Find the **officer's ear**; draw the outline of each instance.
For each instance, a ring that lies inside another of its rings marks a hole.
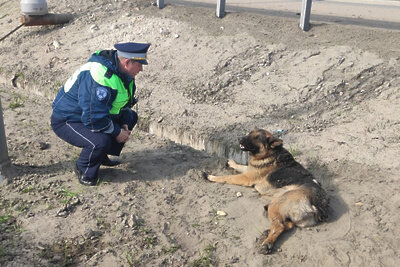
[[[123,69],[127,69],[128,67],[128,63],[129,65],[131,60],[127,58],[122,57],[118,57],[120,63],[123,68]]]
[[[130,63],[131,64],[132,64],[131,60],[126,58],[124,58],[124,65],[127,69]]]

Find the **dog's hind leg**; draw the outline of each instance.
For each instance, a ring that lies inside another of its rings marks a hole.
[[[270,220],[271,224],[271,226],[267,238],[263,241],[261,245],[265,249],[267,253],[271,252],[274,244],[277,239],[284,231],[289,230],[293,228],[295,224],[293,222],[285,220],[282,216],[279,209],[279,203],[273,203],[268,206],[268,216]]]

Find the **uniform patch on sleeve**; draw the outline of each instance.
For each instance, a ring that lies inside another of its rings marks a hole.
[[[106,88],[102,87],[98,87],[96,90],[96,96],[99,101],[103,101],[108,95],[108,90]]]

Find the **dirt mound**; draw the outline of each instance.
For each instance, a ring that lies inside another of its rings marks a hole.
[[[100,266],[286,266],[296,265],[339,266],[345,265],[396,266],[399,256],[399,182],[400,120],[397,113],[400,108],[400,38],[397,32],[339,25],[315,24],[309,32],[301,32],[297,20],[244,13],[228,13],[224,19],[216,19],[214,10],[167,5],[162,11],[149,1],[60,1],[48,3],[50,13],[73,13],[73,22],[59,26],[23,27],[0,43],[1,75],[0,92],[10,158],[18,174],[13,181],[0,187],[0,266],[48,266],[71,265]],[[257,241],[270,224],[263,214],[264,201],[252,189],[209,183],[203,177],[205,172],[219,174],[227,172],[224,159],[164,139],[138,128],[121,156],[122,165],[117,168],[101,168],[101,185],[91,188],[80,186],[73,172],[73,165],[80,151],[57,138],[49,126],[52,99],[66,79],[98,49],[111,49],[114,43],[126,41],[150,42],[149,64],[136,80],[139,103],[135,106],[142,121],[195,136],[203,136],[234,147],[239,137],[258,126],[279,134],[288,150],[313,173],[329,192],[332,210],[329,222],[307,229],[295,229],[284,234],[277,242],[274,254],[264,255],[257,252]],[[19,24],[19,5],[17,1],[0,0],[0,35],[4,35]]]

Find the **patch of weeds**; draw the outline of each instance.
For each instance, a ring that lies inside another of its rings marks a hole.
[[[45,248],[41,249],[39,253],[39,257],[43,259],[50,259],[54,256],[52,254],[51,256],[51,251],[49,249]]]
[[[12,99],[9,104],[9,107],[13,110],[19,107],[22,107],[25,100],[24,97],[19,94],[15,93],[13,93],[12,98]]]
[[[225,231],[227,230],[221,230],[221,232],[219,232],[220,236],[223,238],[227,238],[228,236],[227,232]]]
[[[78,159],[80,155],[80,152],[76,151],[74,151],[73,155],[70,156],[72,161],[76,162]]]
[[[147,113],[145,113],[145,115],[141,117],[140,117],[139,121],[145,121],[149,122],[151,119],[151,115]]]
[[[32,204],[28,204],[27,201],[21,200],[23,199],[15,198],[17,199],[5,200],[1,201],[0,206],[0,211],[6,214],[13,215],[15,211],[19,213],[21,213],[29,209],[28,207]]]
[[[1,236],[0,241],[0,266],[4,266],[2,264],[12,260],[14,256],[15,247],[17,246],[15,242],[19,240],[18,236],[21,231],[20,225],[15,218],[10,214],[0,214],[0,232]]]
[[[25,77],[23,73],[21,72],[19,72],[15,74],[15,77],[20,78],[21,78],[23,81]]]
[[[14,206],[14,210],[21,213],[27,210],[29,210],[28,204],[25,202],[23,201],[19,204]]]
[[[56,80],[57,81],[54,81],[51,87],[51,90],[57,92],[58,92],[63,85],[64,84],[60,81]]]
[[[96,224],[99,228],[100,229],[108,229],[112,226],[109,223],[105,222],[105,220],[104,219],[100,217],[96,217]]]
[[[144,239],[144,243],[145,247],[147,246],[151,246],[156,245],[158,240],[157,236],[145,236]]]
[[[102,181],[101,184],[106,185],[110,184],[109,183],[108,181]],[[100,179],[99,178],[99,180],[100,180]]]
[[[127,262],[128,266],[132,267],[141,266],[141,260],[140,258],[135,251],[125,252],[125,258]]]
[[[267,257],[263,262],[263,266],[270,265],[271,265],[272,261],[272,258],[271,257]]]
[[[8,251],[7,247],[3,246],[5,245],[0,245],[0,261],[1,263],[1,259],[2,259],[6,256],[8,255]]]
[[[78,266],[80,263],[75,261],[83,255],[85,255],[89,258],[93,256],[97,251],[104,248],[104,243],[100,243],[97,239],[95,243],[92,239],[87,239],[82,242],[77,238],[72,239],[63,239],[58,241],[53,244],[47,244],[43,245],[39,254],[40,257],[49,261],[49,266]]]
[[[232,236],[234,240],[240,240],[240,236],[236,235],[234,235]]]
[[[33,191],[34,189],[34,187],[32,186],[28,186],[24,188],[20,191],[23,193],[29,193]]]
[[[133,138],[140,139],[140,137],[141,137],[139,132],[137,131],[135,131],[133,135],[135,137]]]
[[[167,248],[163,246],[162,248],[162,252],[165,254],[174,254],[175,252],[181,248],[181,246],[179,245],[173,244],[171,247]]]
[[[77,197],[78,194],[73,192],[67,188],[66,188],[63,186],[58,193],[61,198],[63,198],[59,201],[64,204],[69,203],[73,198]]]
[[[200,252],[200,258],[193,261],[191,264],[192,267],[205,267],[216,266],[217,264],[214,253],[216,249],[216,244],[209,244],[204,248],[202,252]]]
[[[6,224],[11,217],[12,219],[12,216],[10,215],[3,215],[5,216],[1,215],[0,216],[0,223],[2,224]]]
[[[296,146],[297,147],[291,147],[293,146],[289,145],[289,151],[294,158],[295,158],[300,155],[301,155],[301,153],[300,149]]]
[[[149,114],[145,114],[145,116],[139,117],[138,123],[138,127],[143,130],[147,130],[149,127],[151,119],[151,115]]]
[[[96,186],[98,190],[96,194],[96,198],[99,200],[105,196],[100,192],[100,187],[101,183],[100,179],[98,179],[96,185]]]
[[[48,245],[44,246],[46,247],[40,251],[39,256],[40,257],[44,259],[49,260],[49,263],[53,264],[56,266],[70,266],[74,264],[75,263],[72,256],[72,249],[67,242],[61,241],[52,246]]]
[[[135,231],[136,230],[146,233],[148,230],[144,227],[145,225],[145,223],[143,219],[137,219],[133,221],[133,223],[132,227]]]
[[[6,262],[12,259],[13,255],[10,248],[6,245],[0,244],[0,265],[1,265]]]

